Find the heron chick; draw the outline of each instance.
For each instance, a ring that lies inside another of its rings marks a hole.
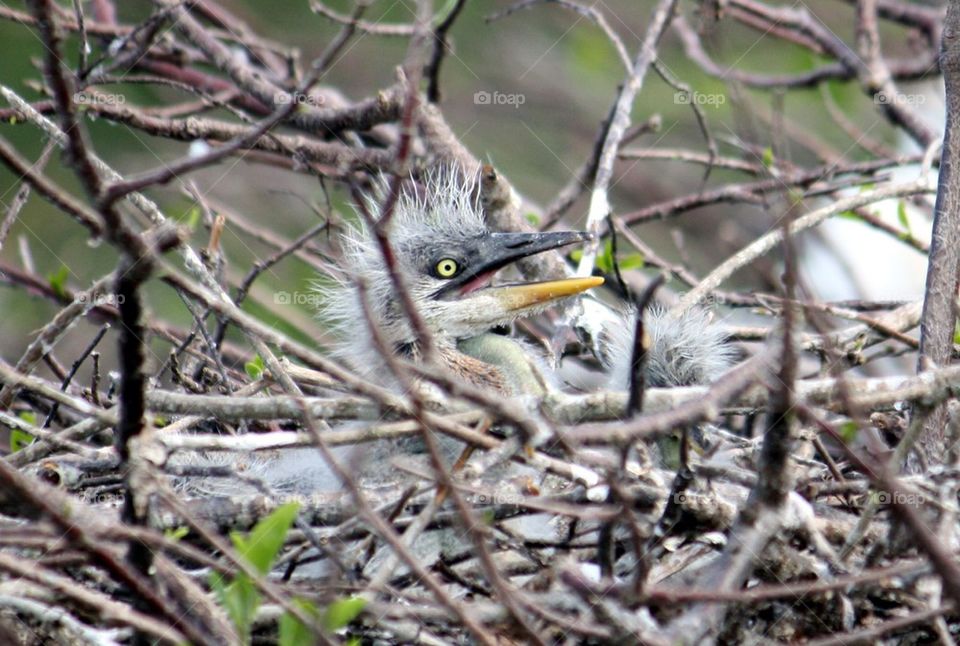
[[[406,188],[399,195],[390,223],[389,242],[401,280],[425,325],[441,363],[468,382],[510,395],[544,391],[544,384],[528,352],[515,341],[489,332],[492,328],[538,313],[558,301],[604,283],[600,277],[573,278],[529,283],[493,284],[494,277],[501,269],[525,257],[588,240],[589,234],[581,232],[491,232],[484,222],[475,181],[465,181],[450,168],[428,174],[422,194]],[[417,337],[388,273],[382,250],[366,224],[343,235],[343,266],[348,273],[333,289],[325,290],[322,315],[332,322],[343,344],[336,350],[344,361],[365,377],[382,382],[389,373],[382,355],[384,349],[414,360],[422,358]],[[368,332],[368,324],[376,327],[385,349]],[[366,205],[369,212],[378,213],[376,201],[371,196]]]
[[[644,311],[643,321],[650,343],[647,349],[644,370],[645,383],[652,387],[669,387],[711,384],[733,366],[737,353],[736,349],[730,344],[726,330],[715,320],[711,311],[697,307],[675,314],[658,304]],[[608,372],[610,386],[617,390],[625,390],[630,386],[631,380],[634,333],[637,322],[637,311],[631,308],[623,313],[621,323],[604,330],[603,349],[600,358]]]

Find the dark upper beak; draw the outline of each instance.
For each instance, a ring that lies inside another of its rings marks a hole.
[[[461,274],[452,279],[433,294],[433,298],[439,298],[462,287],[475,278],[483,274],[494,272],[518,260],[535,254],[588,240],[592,235],[586,232],[566,231],[568,232],[543,232],[525,233],[513,232],[493,233],[480,237],[463,249],[462,263],[465,268]]]

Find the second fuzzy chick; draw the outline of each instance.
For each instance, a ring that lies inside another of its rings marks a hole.
[[[677,314],[658,306],[647,308],[644,314],[644,325],[650,340],[650,346],[647,351],[644,373],[646,386],[669,387],[707,384],[715,381],[734,364],[737,350],[728,342],[728,334],[708,310],[696,308]],[[600,341],[600,358],[607,370],[609,388],[616,390],[624,390],[630,387],[632,353],[636,323],[636,311],[631,309],[624,313],[622,324],[605,326]]]

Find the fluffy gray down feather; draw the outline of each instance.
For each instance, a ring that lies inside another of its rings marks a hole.
[[[645,311],[644,324],[651,343],[647,353],[644,376],[646,385],[654,387],[686,386],[712,383],[732,366],[736,357],[736,349],[728,343],[728,336],[722,325],[714,320],[712,312],[695,307],[680,314],[673,314],[659,306],[652,306]],[[636,311],[631,308],[624,313],[625,323],[605,330],[608,342],[600,345],[609,349],[601,358],[610,375],[608,383],[613,390],[626,390],[630,382],[632,352],[636,322]]]

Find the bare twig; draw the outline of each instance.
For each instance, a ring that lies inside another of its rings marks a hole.
[[[588,276],[592,273],[599,247],[599,236],[601,227],[611,210],[608,194],[613,172],[613,167],[621,141],[630,122],[630,112],[635,97],[640,90],[647,72],[655,60],[658,44],[670,21],[676,4],[675,0],[661,0],[656,6],[653,16],[631,70],[619,92],[600,154],[593,186],[587,220],[587,230],[595,235],[594,240],[585,245],[584,252],[576,271],[577,276]]]

